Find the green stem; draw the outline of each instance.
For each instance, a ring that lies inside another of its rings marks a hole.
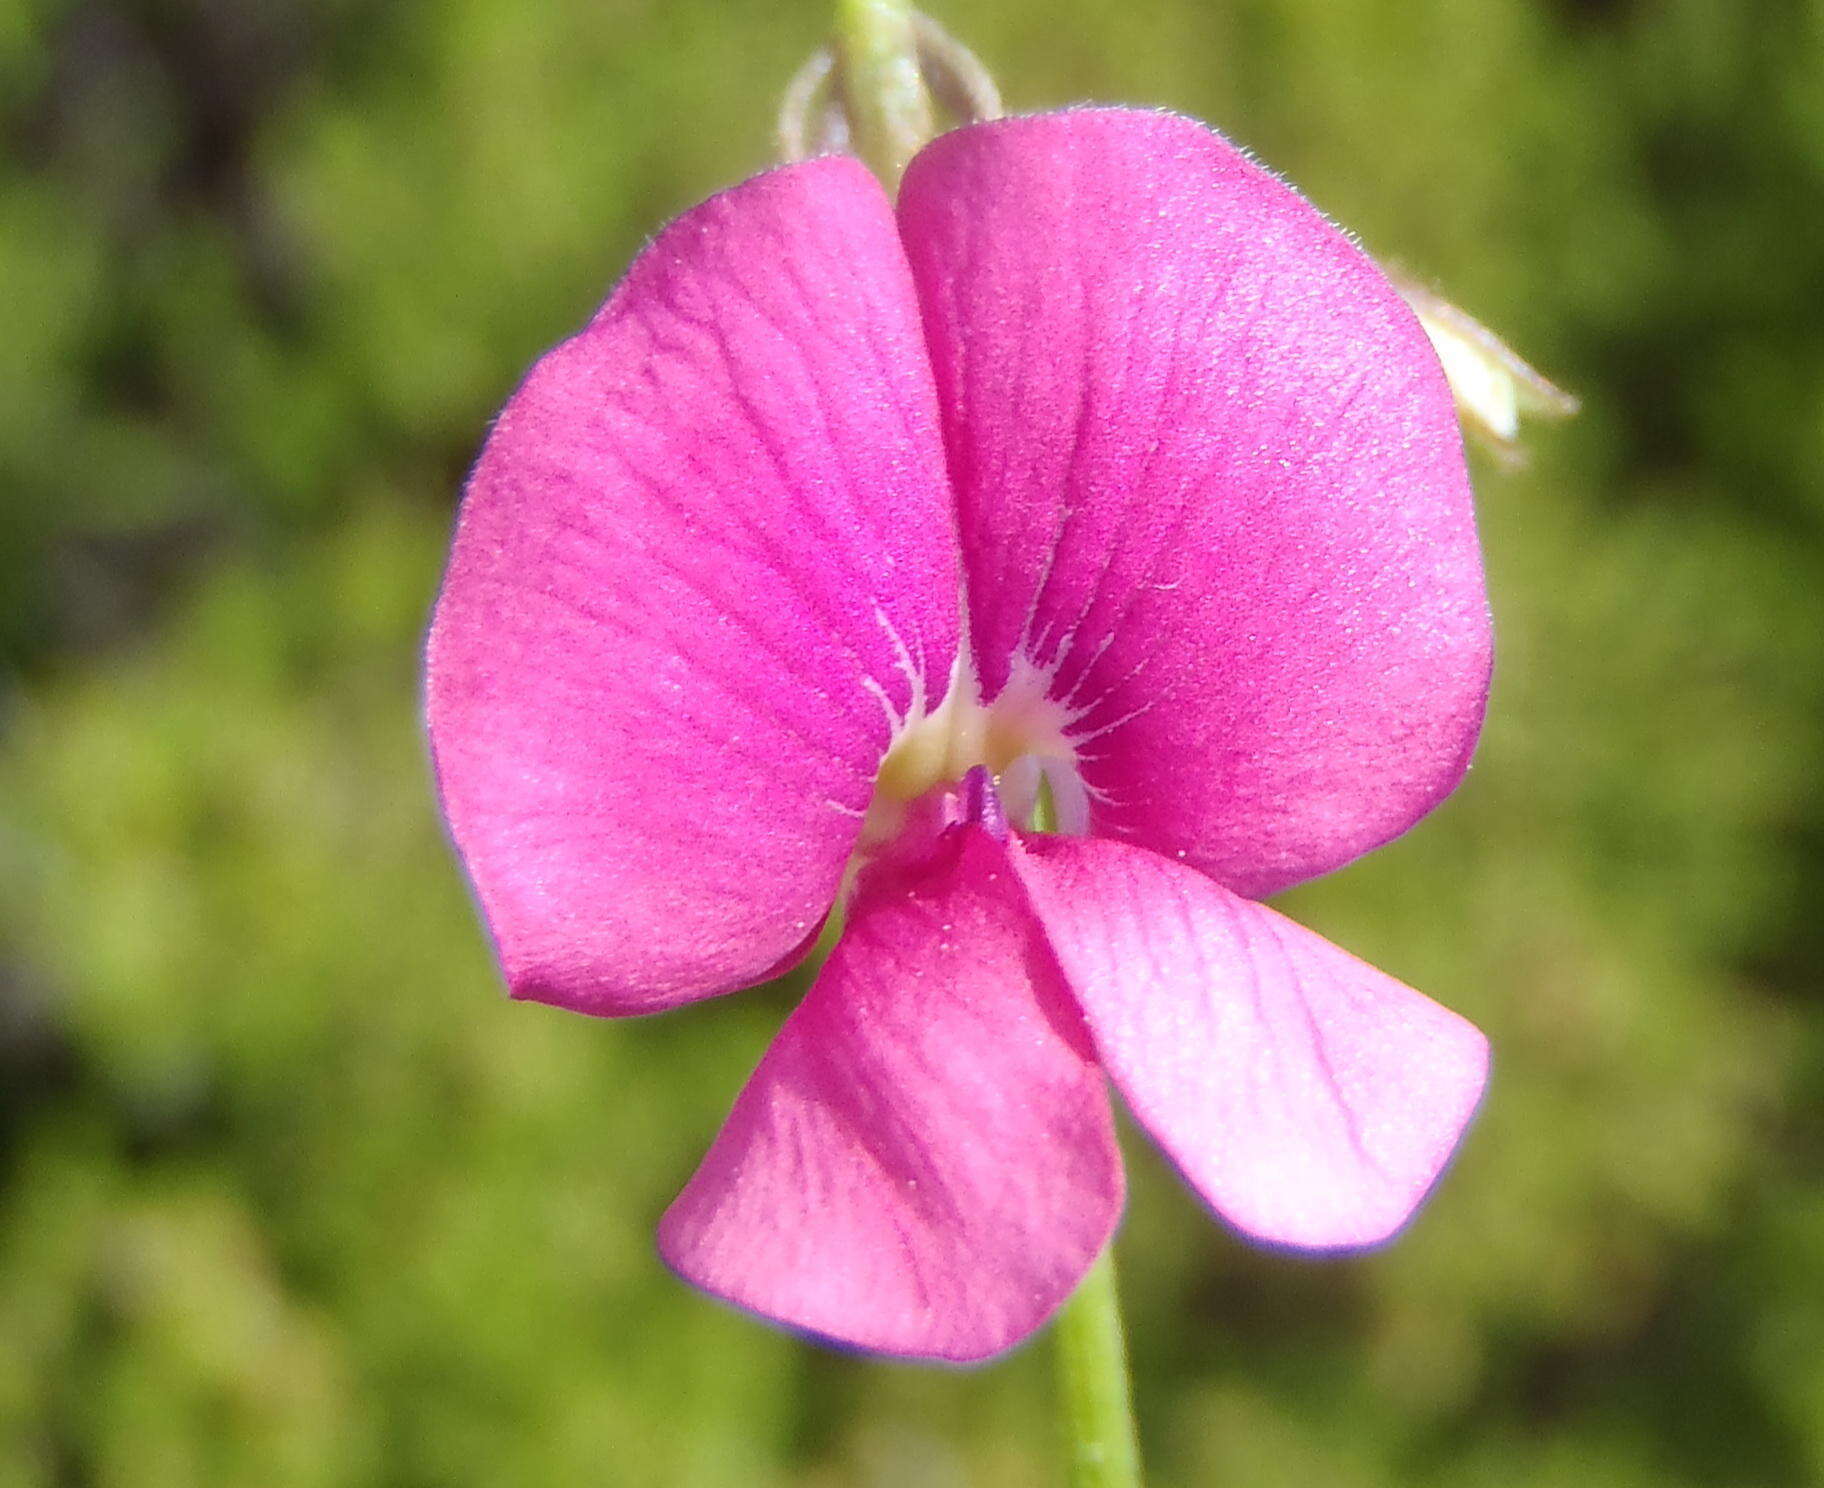
[[[907,0],[836,0],[837,79],[855,151],[890,188],[896,186],[906,164],[933,133],[932,108],[918,62],[913,9]]]
[[[1133,1421],[1123,1328],[1118,1303],[1111,1245],[1089,1270],[1080,1286],[1056,1316],[1052,1325],[1070,1464],[1070,1488],[1141,1488],[1141,1472]]]

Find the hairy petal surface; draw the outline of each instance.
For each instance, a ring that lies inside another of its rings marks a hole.
[[[743,1307],[842,1343],[893,1354],[964,1361],[998,1353],[1038,1327],[1070,1292],[1112,1233],[1123,1198],[1123,1181],[1103,1079],[1000,843],[973,824],[947,833],[936,865],[914,873],[890,869],[865,879],[846,931],[805,1002],[795,1011],[741,1096],[703,1165],[661,1223],[660,1248],[668,1262],[690,1281]]]
[[[541,359],[500,416],[470,482],[428,647],[428,716],[444,805],[515,993],[597,1013],[639,1012],[758,981],[817,932],[851,851],[895,714],[945,686],[957,643],[955,536],[932,389],[910,279],[885,195],[856,161],[831,157],[762,175],[690,211],[658,236],[588,328]]]
[[[1309,1248],[1352,1248],[1385,1240],[1409,1218],[1447,1161],[1479,1101],[1487,1073],[1487,1042],[1471,1024],[1278,914],[1232,893],[1191,869],[1122,843],[1033,837],[1013,858],[1107,1070],[1140,1121],[1218,1214],[1259,1240]]]
[[[1480,725],[1489,670],[1489,624],[1466,473],[1451,394],[1423,329],[1375,265],[1299,196],[1198,123],[1161,113],[1089,109],[981,124],[938,138],[909,167],[898,206],[931,348],[961,526],[977,664],[992,697],[1020,655],[1053,674],[1052,695],[1079,713],[1072,732],[1095,803],[1092,829],[1181,857],[1254,897],[1339,865],[1407,828],[1459,780]]]

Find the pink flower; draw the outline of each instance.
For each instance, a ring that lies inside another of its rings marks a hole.
[[[687,1279],[746,1308],[842,1342],[897,1354],[975,1360],[1021,1340],[1064,1299],[1112,1233],[1124,1196],[1106,1080],[1219,1216],[1255,1239],[1314,1250],[1372,1245],[1401,1227],[1438,1175],[1481,1095],[1487,1046],[1471,1025],[1254,901],[1387,842],[1454,788],[1480,729],[1491,655],[1486,600],[1452,396],[1422,328],[1373,263],[1297,195],[1199,124],[1156,113],[1100,109],[997,121],[942,136],[913,161],[896,208],[856,161],[834,156],[769,172],[696,207],[660,234],[586,329],[541,359],[502,413],[470,482],[428,648],[428,715],[445,809],[515,994],[602,1016],[646,1013],[757,983],[799,960],[842,894],[847,928],[659,1230],[662,1254]],[[1063,835],[1019,831],[1041,779],[1058,802]]]

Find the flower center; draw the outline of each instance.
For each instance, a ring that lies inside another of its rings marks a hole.
[[[1082,832],[1087,824],[1087,795],[1077,769],[1076,751],[1065,733],[1071,715],[1048,696],[1044,676],[1029,666],[1019,666],[993,702],[982,701],[979,685],[966,664],[960,661],[942,703],[928,711],[919,703],[899,727],[882,762],[858,846],[863,854],[900,833],[910,806],[935,790],[960,783],[972,768],[984,767],[996,780],[1009,819],[1015,826],[1028,827],[1043,784],[1049,787],[1061,832]]]

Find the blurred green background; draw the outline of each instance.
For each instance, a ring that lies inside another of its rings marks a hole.
[[[820,1353],[703,1301],[662,1272],[648,1238],[789,1001],[784,989],[621,1025],[505,1002],[433,812],[417,722],[416,652],[461,476],[492,413],[538,350],[576,327],[663,218],[767,161],[775,95],[824,27],[812,0],[0,0],[0,1234],[0,1488],[46,1485],[994,1485],[1058,1482],[1045,1347],[960,1374]],[[1451,1177],[1402,1243],[1370,1258],[1314,1265],[1250,1252],[1210,1223],[1138,1142],[1122,1250],[1146,1450],[1155,1484],[1501,1487],[1824,1483],[1824,5],[1770,0],[1004,0],[940,9],[1025,109],[1087,98],[1172,105],[1230,131],[1381,252],[1440,286],[1586,400],[1579,421],[1535,432],[1530,470],[1477,473],[1501,648],[1492,719],[1470,782],[1406,840],[1291,898],[1300,918],[1479,1021],[1497,1049],[1493,1093]]]

